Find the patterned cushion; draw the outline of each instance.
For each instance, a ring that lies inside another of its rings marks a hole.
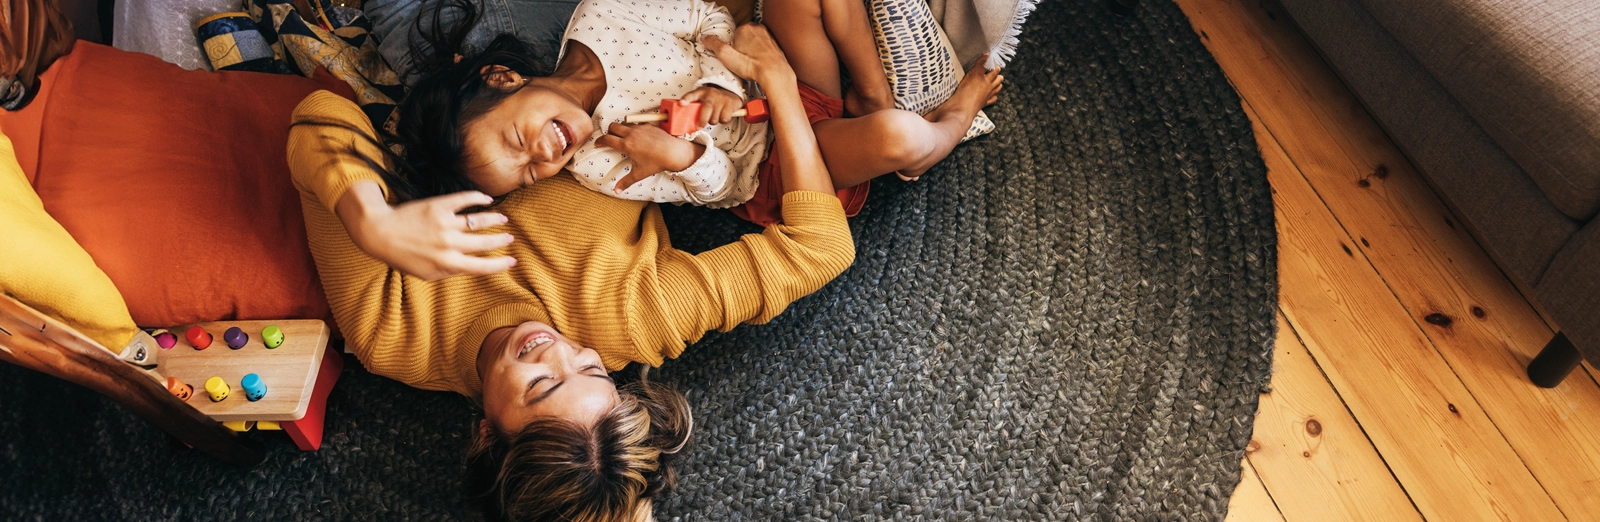
[[[889,82],[894,93],[897,108],[923,114],[933,111],[954,93],[964,73],[953,47],[924,0],[867,0],[874,33]],[[991,120],[980,110],[962,141],[992,132],[995,127]]]

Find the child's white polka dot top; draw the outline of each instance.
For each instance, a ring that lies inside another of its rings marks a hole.
[[[745,98],[743,84],[698,39],[707,33],[730,41],[735,24],[725,8],[702,0],[585,0],[575,10],[565,34],[561,53],[564,57],[569,42],[577,41],[596,53],[606,72],[607,90],[593,114],[596,132],[578,149],[569,168],[576,179],[593,190],[627,199],[677,203],[684,202],[720,208],[735,206],[752,198],[757,184],[757,168],[767,149],[767,124],[749,124],[738,118],[726,125],[712,124],[687,138],[706,147],[705,152],[688,170],[655,174],[618,193],[612,189],[631,170],[632,162],[618,150],[597,145],[595,140],[604,135],[609,125],[631,114],[659,111],[661,99],[677,99],[701,86],[714,85]]]

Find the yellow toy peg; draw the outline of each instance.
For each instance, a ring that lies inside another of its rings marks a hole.
[[[228,398],[230,391],[230,387],[221,377],[213,376],[206,381],[204,386],[212,401],[215,402],[220,402]]]

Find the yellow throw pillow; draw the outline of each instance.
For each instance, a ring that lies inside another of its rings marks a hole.
[[[0,133],[0,291],[71,326],[116,354],[131,341],[138,330],[119,291],[89,255],[54,218],[49,215],[18,164],[12,141]]]

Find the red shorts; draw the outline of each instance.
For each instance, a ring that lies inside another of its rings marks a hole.
[[[781,221],[780,207],[783,194],[782,178],[778,150],[772,149],[758,168],[758,186],[752,198],[744,204],[730,209],[738,217],[759,225],[768,226]],[[797,85],[809,122],[814,125],[820,121],[839,118],[844,116],[844,103],[842,99],[831,97],[803,84]],[[841,202],[846,215],[853,217],[860,212],[868,194],[871,181],[853,187],[836,190],[836,195]]]

